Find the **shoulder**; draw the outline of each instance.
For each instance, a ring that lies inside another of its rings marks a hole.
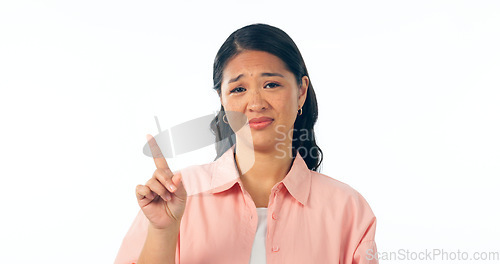
[[[374,239],[377,219],[366,199],[355,189],[348,184],[321,173],[311,171],[311,179],[310,202],[308,207],[314,212],[329,223],[335,223],[339,232],[345,232],[346,236],[351,237],[355,247],[362,242],[367,242],[365,246],[371,246]]]
[[[334,222],[338,223],[341,229],[355,237],[356,244],[363,239],[368,240],[374,240],[374,235],[376,223],[376,217],[367,201],[356,189],[345,183],[321,173],[311,171],[311,184],[309,208],[317,213],[320,212],[321,217],[332,220]]]
[[[373,215],[373,213],[366,199],[355,189],[348,184],[321,173],[314,171],[310,171],[311,177],[311,190],[310,190],[312,201],[324,203],[326,200],[328,205],[335,205],[334,207],[350,210],[354,210],[359,212],[363,211]]]
[[[323,195],[334,195],[343,197],[347,197],[356,196],[360,193],[348,184],[326,175],[315,171],[310,171],[311,179],[311,186],[312,190],[310,191]]]

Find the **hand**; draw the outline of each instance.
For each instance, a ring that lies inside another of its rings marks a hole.
[[[136,194],[139,205],[144,214],[149,220],[151,225],[155,228],[160,229],[164,229],[173,224],[179,224],[185,209],[187,195],[182,182],[182,178],[180,172],[174,175],[170,169],[155,139],[151,135],[147,134],[148,143],[150,147],[156,167],[153,177],[147,181],[145,185],[137,185],[136,190]]]

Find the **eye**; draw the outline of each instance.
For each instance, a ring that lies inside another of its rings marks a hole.
[[[232,93],[239,93],[245,91],[246,89],[242,87],[237,87],[233,89],[229,92]]]
[[[279,84],[275,83],[268,83],[265,87],[269,86],[269,85],[273,86],[269,88],[274,88],[280,86]]]

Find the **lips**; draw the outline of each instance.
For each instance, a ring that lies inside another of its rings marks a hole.
[[[249,123],[256,123],[265,122],[271,121],[275,120],[269,117],[267,117],[263,116],[265,117],[254,118],[250,120],[249,119]]]
[[[249,126],[254,129],[263,129],[270,125],[270,124],[275,120],[269,117],[260,117],[258,118],[254,118],[249,121]]]

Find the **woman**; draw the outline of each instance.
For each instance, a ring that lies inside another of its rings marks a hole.
[[[136,194],[141,210],[123,241],[115,263],[357,263],[377,263],[375,237],[376,218],[364,198],[350,186],[317,172],[322,160],[322,153],[315,141],[313,128],[318,114],[316,98],[304,61],[293,40],[282,30],[266,24],[252,24],[239,29],[231,34],[217,53],[214,64],[214,88],[220,97],[221,109],[210,125],[217,138],[217,159],[213,162],[172,173],[153,138],[147,135],[157,169],[146,185],[137,185]]]

